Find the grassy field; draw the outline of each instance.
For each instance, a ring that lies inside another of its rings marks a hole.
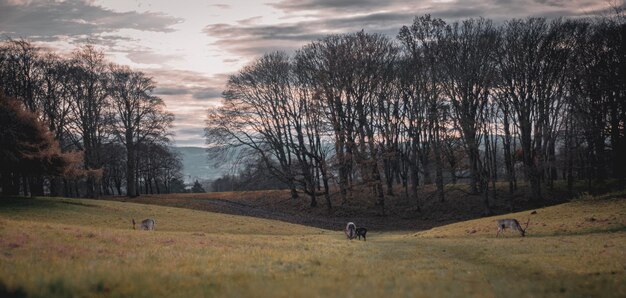
[[[119,297],[136,296],[200,297],[204,296],[267,297],[307,297],[311,296],[362,297],[470,296],[485,297],[519,296],[626,297],[626,196],[606,196],[595,198],[590,197],[564,204],[540,209],[532,215],[527,211],[504,216],[467,221],[419,232],[369,232],[367,241],[347,241],[340,228],[327,230],[270,220],[159,206],[109,201],[51,198],[29,199],[1,199],[0,206],[0,296],[68,297],[73,296]],[[508,231],[502,238],[495,238],[495,218],[514,217],[524,222],[530,217],[527,238]],[[156,232],[132,230],[130,220],[130,219],[156,218]]]

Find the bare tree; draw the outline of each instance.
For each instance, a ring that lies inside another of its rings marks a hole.
[[[3,55],[0,59],[1,66],[0,69],[0,80],[2,83],[1,89],[5,96],[19,99],[30,112],[37,112],[39,107],[38,96],[38,92],[41,81],[40,77],[41,73],[41,68],[37,66],[40,62],[40,49],[28,41],[23,39],[17,40],[10,39],[1,46],[0,51]]]
[[[434,146],[433,150],[436,168],[436,181],[439,200],[444,201],[444,195],[442,171],[443,165],[440,140],[439,136],[441,131],[440,121],[444,113],[444,104],[442,100],[440,79],[441,75],[440,63],[442,46],[441,42],[444,36],[446,25],[444,20],[433,18],[429,14],[421,17],[416,17],[411,27],[403,26],[398,35],[405,51],[409,56],[413,67],[418,69],[423,81],[412,95],[413,99],[419,99],[419,103],[415,105],[426,111],[426,116],[422,120],[419,132],[422,136],[416,143],[424,147],[420,156],[426,179],[429,180],[428,166],[423,163],[428,159],[428,152],[430,144]]]
[[[525,20],[512,20],[506,23],[504,27],[503,39],[498,56],[501,81],[498,90],[504,93],[500,96],[507,101],[507,106],[515,114],[516,124],[520,132],[520,140],[526,176],[531,186],[533,198],[538,199],[542,198],[540,185],[544,163],[542,153],[555,136],[555,132],[559,126],[559,113],[565,88],[564,79],[568,56],[568,47],[562,47],[566,28],[559,19],[549,24],[545,19],[530,18]]]
[[[101,147],[109,137],[109,132],[108,128],[112,117],[108,100],[108,82],[107,69],[103,53],[88,45],[74,51],[71,62],[70,71],[71,81],[69,85],[69,94],[71,98],[72,120],[71,130],[75,145],[84,151],[84,168],[91,173],[87,180],[87,195],[91,197],[98,196],[101,192],[99,180],[103,165],[100,158]]]
[[[358,167],[360,176],[365,184],[372,186],[377,198],[376,204],[380,206],[383,215],[385,211],[385,196],[380,168],[382,153],[377,139],[380,127],[379,108],[388,98],[393,80],[393,69],[397,50],[387,38],[381,35],[367,34],[362,31],[354,34],[333,35],[308,45],[298,52],[295,59],[302,76],[315,91],[316,97],[320,99],[327,118],[332,127],[335,140],[335,152],[339,170],[339,185],[343,203],[347,202],[348,191],[351,187],[353,174],[353,164]]]
[[[237,74],[229,78],[227,89],[224,93],[224,99],[223,106],[215,110],[209,112],[206,134],[208,143],[213,150],[218,150],[230,147],[243,147],[251,150],[265,161],[269,169],[278,177],[288,184],[291,190],[291,194],[294,199],[298,197],[295,183],[294,160],[289,145],[293,139],[291,124],[286,105],[291,101],[290,68],[288,57],[283,53],[272,53],[262,57],[246,67]],[[279,166],[275,167],[273,161],[277,161]]]
[[[447,27],[445,36],[442,43],[442,54],[441,65],[443,69],[441,78],[442,90],[446,97],[450,101],[452,109],[452,115],[464,141],[465,149],[470,162],[471,188],[472,192],[478,192],[478,183],[484,191],[485,182],[480,179],[485,177],[482,173],[483,169],[479,149],[482,138],[483,115],[496,74],[496,62],[494,58],[500,37],[489,20],[481,19],[469,19],[459,23],[455,23]]]
[[[305,46],[297,52],[295,58],[301,79],[307,82],[308,86],[314,90],[315,98],[319,100],[324,113],[333,132],[334,142],[335,163],[338,173],[338,181],[342,204],[347,203],[350,189],[352,188],[352,182],[353,154],[355,142],[355,128],[353,112],[353,103],[346,99],[346,74],[348,70],[345,66],[346,61],[344,58],[352,53],[341,35],[330,35],[323,39]]]
[[[167,136],[167,132],[174,118],[172,114],[165,111],[165,105],[162,99],[151,94],[155,87],[153,80],[141,72],[133,71],[126,67],[116,66],[111,68],[111,77],[109,89],[111,104],[116,116],[112,125],[114,133],[126,147],[127,163],[126,176],[127,196],[132,197],[138,196],[135,173],[136,157],[137,146],[145,142],[159,141]]]

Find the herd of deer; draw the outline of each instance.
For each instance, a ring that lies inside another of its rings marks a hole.
[[[503,233],[505,229],[509,229],[514,231],[518,231],[522,237],[526,235],[526,230],[530,221],[530,216],[523,229],[517,219],[500,219],[496,221],[498,230],[496,236],[497,238],[501,232]],[[358,237],[359,241],[362,237],[365,242],[366,240],[367,229],[363,227],[357,228],[353,222],[348,222],[344,231],[348,239],[351,240]],[[139,228],[141,230],[146,230],[151,231],[155,229],[156,220],[149,218],[141,221]],[[136,223],[133,217],[132,221],[133,229],[136,229]]]
[[[523,229],[517,219],[502,219],[496,220],[497,228],[498,228],[496,236],[497,238],[501,232],[503,233],[505,229],[509,229],[514,231],[518,231],[522,237],[524,237],[528,226],[530,221],[530,216]],[[351,240],[358,237],[360,241],[361,235],[365,241],[366,239],[367,228],[357,228],[353,222],[348,222],[344,231],[348,239]]]

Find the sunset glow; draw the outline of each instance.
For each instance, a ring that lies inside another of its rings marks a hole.
[[[400,0],[390,1],[367,0],[363,1],[294,0],[276,1],[129,1],[123,0],[91,1],[52,1],[0,0],[0,33],[3,38],[24,38],[63,53],[68,53],[77,46],[92,43],[105,52],[112,62],[128,65],[156,78],[158,88],[154,92],[164,99],[169,110],[176,115],[174,140],[177,146],[203,146],[203,122],[207,107],[218,104],[228,75],[263,53],[276,50],[291,52],[306,43],[328,34],[351,32],[363,29],[368,32],[384,33],[394,37],[402,25],[410,24],[414,16],[428,13],[449,21],[465,18],[484,16],[497,22],[510,18],[521,18],[529,16],[558,17],[584,16],[602,14],[608,6],[604,1],[583,1],[535,0],[514,1],[492,0],[448,1],[435,0],[417,1]]]

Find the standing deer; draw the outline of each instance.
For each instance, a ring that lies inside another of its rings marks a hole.
[[[142,221],[139,228],[141,230],[154,230],[155,226],[156,223],[154,219],[153,219],[150,218],[142,220]],[[134,218],[132,219],[133,229],[136,229],[136,224]]]
[[[363,237],[363,240],[366,241],[367,228],[360,227],[356,229],[356,234],[359,240]]]
[[[348,239],[352,240],[352,239],[356,237],[356,225],[352,222],[348,222],[346,226],[345,233]]]
[[[504,232],[505,229],[517,230],[523,238],[525,236],[525,232],[528,226],[530,219],[529,217],[524,228],[522,228],[518,221],[515,219],[503,219],[497,220],[497,223],[498,229],[496,237],[498,237],[500,233],[500,232]]]

